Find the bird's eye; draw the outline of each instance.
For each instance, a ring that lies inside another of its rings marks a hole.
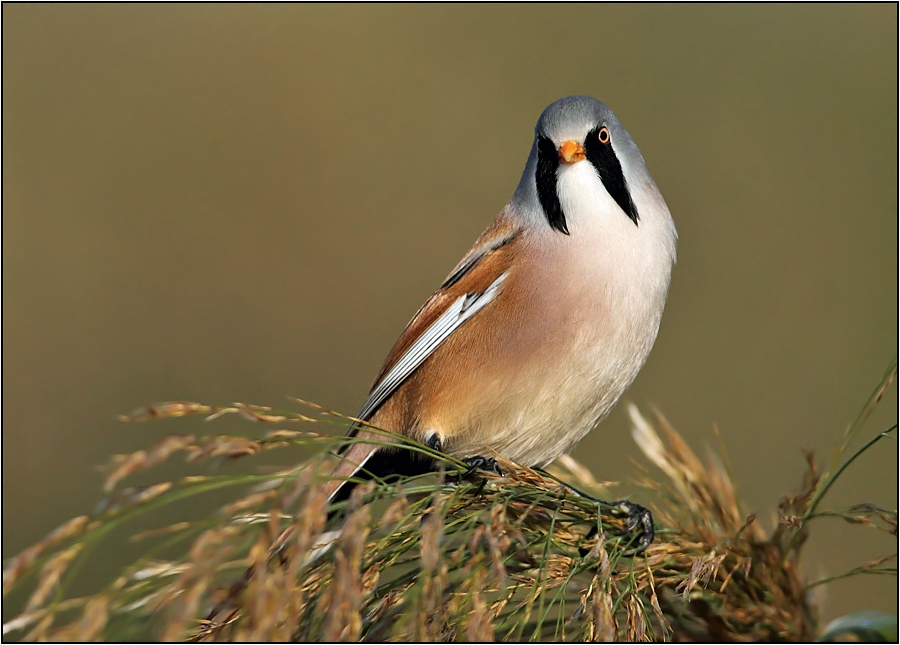
[[[608,128],[604,126],[599,130],[598,137],[599,141],[603,144],[608,144],[610,141],[610,134]]]

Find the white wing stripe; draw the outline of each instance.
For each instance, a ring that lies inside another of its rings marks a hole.
[[[357,417],[366,420],[453,332],[485,306],[496,298],[501,284],[508,274],[503,273],[481,294],[468,294],[461,296],[451,304],[445,312],[421,334],[392,368],[377,385]]]
[[[465,296],[462,296],[450,306],[447,311],[426,330],[407,351],[376,387],[363,407],[359,414],[359,418],[365,419],[399,386],[400,382],[414,370],[434,349],[428,345],[436,339],[447,337],[452,330],[454,321],[458,319],[460,309]]]

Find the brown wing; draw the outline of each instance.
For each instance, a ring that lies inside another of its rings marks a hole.
[[[414,316],[387,357],[383,366],[370,391],[370,396],[360,414],[360,418],[368,419],[399,386],[457,326],[464,323],[474,311],[466,311],[468,306],[481,307],[493,298],[502,278],[509,271],[520,230],[502,212],[443,283]],[[453,318],[457,311],[462,312],[459,318]],[[480,297],[485,300],[481,303],[477,302]]]

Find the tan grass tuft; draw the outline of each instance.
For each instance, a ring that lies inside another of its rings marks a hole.
[[[808,590],[828,580],[809,582],[799,572],[798,555],[816,517],[833,516],[897,536],[897,513],[866,502],[843,509],[818,509],[823,496],[850,461],[877,438],[840,466],[836,460],[821,474],[810,454],[799,492],[784,496],[778,508],[779,524],[770,536],[743,507],[722,455],[701,460],[660,414],[652,424],[631,406],[635,440],[663,477],[644,474],[636,501],[652,506],[658,536],[642,555],[634,556],[625,516],[577,494],[552,477],[498,458],[504,476],[484,472],[460,481],[464,466],[448,458],[437,475],[359,485],[331,523],[322,486],[329,461],[322,453],[295,467],[249,475],[190,475],[138,489],[119,490],[93,517],[76,517],[9,562],[4,572],[4,593],[32,584],[22,612],[5,623],[3,632],[28,639],[103,640],[134,638],[134,625],[150,625],[143,638],[203,641],[511,640],[580,641],[712,640],[722,642],[812,640],[816,635],[816,612]],[[104,487],[110,493],[129,475],[160,464],[178,451],[187,453],[188,460],[260,458],[269,451],[296,447],[319,450],[359,439],[331,439],[326,434],[278,428],[256,437],[172,435],[150,448],[114,459]],[[189,498],[197,499],[196,514],[188,521],[168,522],[135,535],[149,551],[91,597],[65,598],[66,584],[84,555],[114,528],[165,504]],[[348,418],[316,408],[320,418],[238,403],[223,408],[177,401],[134,411],[130,421],[199,414],[211,421],[225,413],[263,424],[306,422],[346,423]],[[610,486],[567,457],[551,469],[565,481],[592,491]],[[895,573],[891,555],[841,575]],[[204,504],[204,494],[237,487],[231,503]],[[178,546],[184,555],[167,559],[159,554]]]

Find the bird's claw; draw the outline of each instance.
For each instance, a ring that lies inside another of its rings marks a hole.
[[[623,516],[627,517],[628,521],[624,529],[616,535],[620,537],[632,536],[632,540],[639,534],[639,538],[635,548],[626,555],[637,556],[644,552],[652,542],[655,536],[654,526],[651,512],[646,508],[628,501],[606,502],[595,500],[599,504],[601,515],[605,512],[618,517]],[[600,533],[595,525],[585,536],[586,540],[593,540]],[[582,552],[582,557],[590,551],[585,548]]]
[[[617,517],[627,517],[628,521],[625,528],[618,536],[624,536],[631,535],[633,540],[635,533],[639,531],[639,539],[635,549],[627,555],[637,556],[644,552],[652,542],[655,536],[654,526],[651,512],[646,508],[626,500],[607,502],[598,499],[568,484],[560,482],[578,496],[595,502],[598,506],[598,511],[601,516],[605,513]],[[586,536],[588,540],[593,539],[599,533],[596,526],[590,530]],[[547,475],[546,471],[538,469],[543,474]]]
[[[632,555],[640,555],[652,543],[655,533],[651,511],[641,506],[625,500],[608,503],[614,511],[627,517],[628,522],[625,528],[620,534],[622,536],[639,534],[639,539]]]
[[[495,473],[502,477],[503,473],[498,463],[494,458],[479,456],[475,456],[465,458],[461,460],[468,468],[463,475],[464,478],[468,478],[478,470],[482,470]]]

